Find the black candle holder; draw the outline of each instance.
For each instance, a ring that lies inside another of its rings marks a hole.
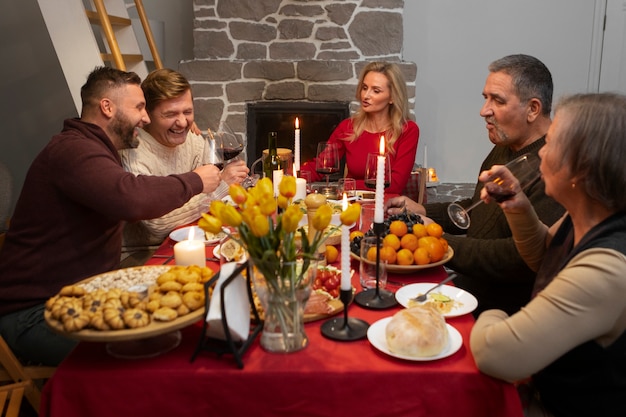
[[[373,223],[373,229],[377,238],[376,263],[376,284],[375,289],[364,290],[356,295],[354,299],[357,304],[365,308],[374,309],[383,309],[390,308],[398,304],[394,294],[391,292],[380,288],[380,246],[381,236],[384,230],[384,223]]]
[[[322,335],[330,339],[342,341],[352,341],[361,339],[366,337],[369,326],[369,323],[357,318],[348,318],[348,307],[353,298],[353,292],[351,288],[350,290],[340,290],[339,298],[344,305],[343,319],[337,318],[331,319],[322,324],[321,329]]]

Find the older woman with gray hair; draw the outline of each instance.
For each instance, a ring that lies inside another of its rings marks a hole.
[[[525,380],[527,416],[626,416],[626,251],[626,97],[618,94],[576,94],[563,99],[556,108],[554,120],[548,132],[545,145],[540,151],[542,172],[546,192],[568,210],[562,219],[549,228],[540,222],[524,193],[519,192],[513,199],[500,203],[511,229],[519,252],[530,267],[538,271],[534,298],[518,312],[511,316],[499,310],[488,310],[481,314],[472,331],[470,345],[479,369],[489,375],[511,381]],[[484,171],[479,179],[487,180],[490,171]],[[492,202],[484,190],[481,196],[486,202]]]

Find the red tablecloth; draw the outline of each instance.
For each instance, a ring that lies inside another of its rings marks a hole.
[[[166,416],[323,416],[340,415],[364,417],[429,416],[522,417],[522,411],[515,387],[478,372],[468,345],[469,336],[474,320],[470,314],[446,320],[463,336],[463,347],[450,357],[430,362],[415,362],[396,359],[378,351],[365,339],[352,342],[338,342],[327,339],[320,334],[322,320],[305,325],[310,344],[301,351],[289,354],[270,354],[261,349],[258,338],[243,357],[244,369],[238,369],[232,357],[227,354],[221,357],[209,352],[201,352],[194,362],[189,362],[201,335],[201,322],[182,330],[182,342],[176,349],[155,358],[127,360],[117,359],[107,354],[104,343],[81,343],[60,366],[44,388],[40,415],[54,417],[143,416],[149,417]],[[446,276],[443,267],[435,267],[410,275],[389,275],[392,282],[437,282]],[[349,307],[349,317],[361,318],[371,324],[398,311],[399,307],[386,310],[368,310],[354,304]],[[172,254],[171,242],[167,239],[148,264],[162,264],[166,259],[157,256]],[[355,273],[354,284],[358,289],[358,277]],[[358,263],[353,261],[353,266],[358,272]],[[213,248],[207,247],[207,256]]]

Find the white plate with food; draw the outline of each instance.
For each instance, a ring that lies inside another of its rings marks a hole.
[[[221,244],[215,246],[213,253],[214,257],[220,259],[222,256],[228,262],[236,262],[239,264],[241,264],[247,260],[247,255],[245,250],[238,243],[231,239],[229,239]]]
[[[197,240],[202,241],[207,245],[215,244],[219,242],[227,236],[224,231],[214,234],[210,232],[206,232],[198,226],[188,226],[172,231],[169,236],[171,239],[177,242],[184,240],[188,240],[189,236],[190,230],[193,230],[193,240]]]
[[[368,328],[367,335],[369,342],[378,350],[386,354],[396,358],[412,361],[431,361],[441,359],[450,356],[458,351],[461,347],[463,343],[462,337],[458,330],[449,324],[445,323],[448,331],[448,344],[440,354],[427,357],[416,357],[399,354],[390,351],[388,347],[386,336],[386,330],[387,324],[391,321],[392,317],[386,317],[375,322]]]
[[[425,303],[431,303],[441,312],[444,317],[454,317],[470,313],[476,309],[478,303],[476,298],[471,294],[464,290],[454,286],[444,285],[434,290],[428,294],[427,299],[424,303],[420,303],[410,300],[424,293],[436,285],[438,283],[415,283],[404,286],[396,291],[395,296],[399,304],[406,308]]]

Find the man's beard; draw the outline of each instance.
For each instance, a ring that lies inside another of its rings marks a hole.
[[[126,115],[122,113],[118,113],[115,117],[111,124],[111,128],[114,133],[119,136],[122,142],[124,149],[129,148],[137,148],[139,145],[139,140],[135,136],[135,127],[126,116]]]
[[[496,141],[494,144],[499,145],[507,145],[510,139],[509,136],[503,131],[497,122],[493,119],[487,119],[487,122],[493,124],[494,128],[494,134]]]

